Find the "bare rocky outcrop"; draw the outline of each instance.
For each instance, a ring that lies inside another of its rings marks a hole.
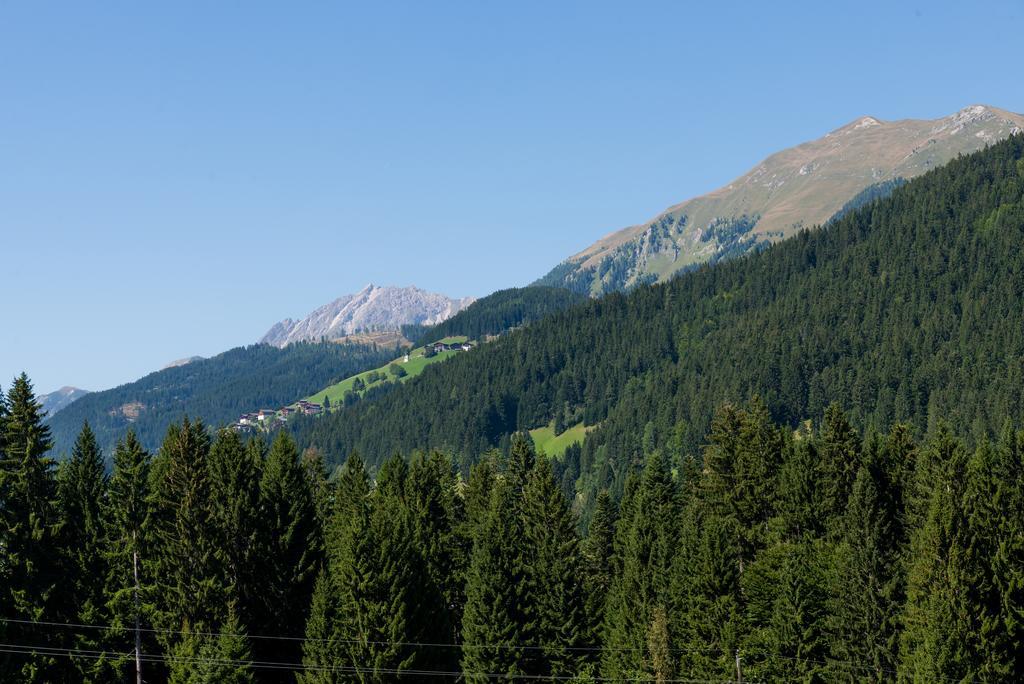
[[[428,292],[415,287],[378,286],[369,284],[357,293],[343,296],[319,308],[300,320],[286,319],[276,324],[259,341],[281,347],[297,341],[328,339],[335,340],[362,331],[398,330],[401,326],[410,324],[433,325],[450,317],[473,302],[474,298],[453,299],[442,294]]]
[[[37,399],[42,406],[42,409],[52,416],[78,399],[90,393],[88,390],[78,388],[69,386],[65,386],[51,393],[40,395]]]

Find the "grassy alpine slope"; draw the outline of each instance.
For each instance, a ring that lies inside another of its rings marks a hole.
[[[821,137],[773,154],[722,188],[671,207],[651,220],[609,234],[581,252],[563,261],[538,283],[562,286],[596,294],[625,289],[638,283],[664,281],[680,271],[742,253],[764,242],[773,242],[796,233],[802,228],[824,223],[854,197],[869,188],[916,177],[965,154],[975,152],[1024,128],[1024,115],[975,104],[946,117],[930,120],[883,121],[867,115]]]
[[[406,351],[382,366],[350,376],[319,391],[305,398],[307,401],[323,404],[325,399],[329,399],[331,405],[335,406],[343,403],[347,394],[351,391],[354,395],[361,396],[372,389],[378,388],[389,382],[406,382],[421,374],[426,367],[457,355],[459,351],[445,351],[428,356],[425,346],[407,351],[409,361],[405,362]],[[467,341],[465,336],[443,338],[437,341],[449,344]],[[404,375],[396,376],[391,370],[392,366],[400,368]],[[356,387],[358,381],[363,389]]]
[[[582,443],[588,430],[589,429],[580,423],[566,429],[557,435],[553,425],[532,429],[529,433],[538,452],[556,458],[561,456],[571,444]]]

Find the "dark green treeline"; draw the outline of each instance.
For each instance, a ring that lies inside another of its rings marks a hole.
[[[922,440],[900,423],[883,433],[858,434],[840,409],[829,408],[820,422],[794,431],[773,422],[763,402],[719,408],[702,450],[676,455],[652,449],[641,472],[629,478],[620,501],[600,494],[585,538],[548,460],[536,457],[528,441],[516,438],[507,454],[485,453],[464,481],[442,453],[388,459],[372,476],[357,454],[329,478],[319,452],[300,454],[285,433],[268,445],[186,420],[172,427],[155,455],[146,453],[130,432],[118,444],[109,474],[89,426],[83,427],[70,459],[57,466],[47,457],[50,438],[26,377],[11,386],[0,408],[0,680],[35,682],[134,682],[136,633],[146,682],[332,682],[544,680],[745,681],[1015,681],[1024,676],[1024,434],[1007,425],[993,442],[982,438],[972,447],[940,419]]]

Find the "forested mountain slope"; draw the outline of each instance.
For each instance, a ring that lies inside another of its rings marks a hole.
[[[585,296],[562,288],[537,286],[524,288],[511,288],[497,291],[476,301],[450,318],[423,331],[417,344],[424,344],[453,336],[465,336],[473,340],[481,340],[489,335],[496,335],[511,329],[542,318],[551,313],[562,310],[585,300]]]
[[[385,363],[397,353],[394,348],[380,349],[373,346],[324,343],[296,343],[282,349],[267,345],[238,347],[208,359],[199,359],[184,365],[169,367],[113,389],[92,393],[76,401],[49,419],[56,454],[67,454],[84,421],[89,422],[101,446],[108,454],[130,426],[146,449],[155,448],[163,437],[168,425],[186,415],[202,419],[212,425],[226,424],[237,419],[240,413],[289,403],[341,378]]]
[[[936,413],[980,431],[996,429],[1005,417],[1019,417],[1024,390],[1024,310],[1019,306],[1024,289],[1024,162],[1024,137],[1017,135],[971,156],[962,157],[895,190],[891,196],[853,212],[821,230],[805,231],[759,254],[691,272],[665,284],[637,288],[628,295],[613,294],[555,314],[459,358],[426,371],[417,381],[319,420],[297,423],[293,428],[303,444],[320,446],[335,461],[357,449],[373,464],[396,452],[428,447],[448,448],[466,464],[513,431],[541,426],[561,416],[561,425],[601,423],[585,440],[579,465],[580,487],[589,492],[608,484],[620,491],[626,473],[639,464],[643,454],[662,447],[676,454],[694,450],[703,442],[715,405],[760,394],[774,419],[793,425],[802,418],[818,418],[832,401],[847,407],[856,424],[871,426],[906,420],[920,431]]]

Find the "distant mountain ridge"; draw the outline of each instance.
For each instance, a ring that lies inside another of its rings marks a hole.
[[[101,448],[109,456],[118,441],[130,427],[147,450],[159,447],[169,425],[185,416],[203,421],[213,428],[234,422],[241,413],[261,409],[273,409],[307,395],[348,376],[380,366],[397,356],[397,349],[367,345],[299,343],[281,349],[266,345],[239,347],[211,357],[153,372],[135,381],[106,390],[91,393],[47,419],[54,442],[54,455],[68,455],[84,421],[89,423]]]
[[[560,286],[595,295],[627,288],[639,283],[662,281],[683,270],[746,252],[759,244],[777,241],[803,228],[824,223],[858,195],[873,187],[892,189],[899,183],[942,165],[961,154],[969,154],[1024,129],[1024,115],[975,104],[947,117],[931,120],[885,121],[866,115],[818,139],[773,154],[744,175],[714,192],[674,205],[650,221],[613,232],[557,266],[536,284]]]
[[[53,392],[46,394],[39,395],[37,399],[49,416],[52,416],[68,406],[73,402],[89,394],[91,391],[69,386],[65,386]]]
[[[442,294],[428,292],[415,287],[378,286],[369,284],[357,293],[343,296],[317,309],[301,320],[285,319],[277,323],[261,338],[259,342],[281,347],[298,341],[333,340],[365,330],[399,330],[404,324],[432,325],[442,322],[475,301],[473,297],[454,299]]]

